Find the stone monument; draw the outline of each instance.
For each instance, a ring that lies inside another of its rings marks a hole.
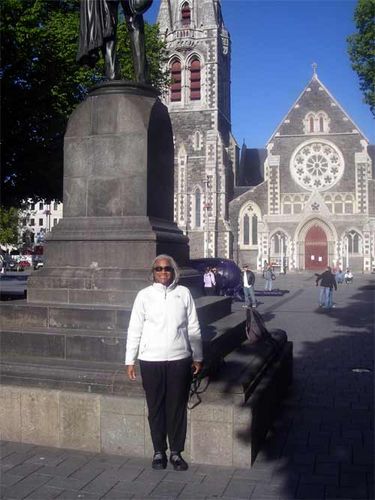
[[[118,1],[98,0],[81,0],[81,23],[78,61],[94,66],[102,50],[105,61],[107,81],[90,90],[86,99],[75,110],[69,120],[64,141],[64,217],[48,236],[45,254],[45,266],[41,272],[31,277],[28,284],[28,300],[33,303],[108,304],[131,307],[137,291],[144,286],[149,274],[149,266],[155,256],[161,253],[170,253],[184,269],[182,280],[199,290],[198,274],[186,268],[189,257],[188,240],[173,221],[174,155],[172,127],[167,109],[158,98],[158,92],[147,83],[147,62],[144,45],[143,12],[152,4],[150,0],[125,0],[121,2],[130,34],[136,82],[117,81],[119,66],[116,61],[116,34]]]
[[[45,255],[45,268],[30,277],[28,288],[28,300],[34,303],[105,304],[131,306],[137,291],[146,284],[152,259],[159,253],[170,253],[181,266],[187,266],[189,257],[188,240],[173,221],[173,136],[167,108],[161,103],[155,90],[149,86],[119,81],[109,81],[91,90],[84,102],[79,105],[70,118],[65,135],[64,150],[64,217],[49,235]],[[185,276],[194,277],[194,271],[185,271]]]

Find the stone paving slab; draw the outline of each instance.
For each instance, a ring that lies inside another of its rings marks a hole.
[[[164,471],[153,471],[150,467],[151,459],[117,456],[40,447],[23,443],[0,442],[2,473],[0,477],[2,499],[48,500],[54,498],[70,500],[79,499],[95,500],[152,499],[183,499],[264,500],[319,499],[373,500],[374,460],[374,306],[375,276],[357,276],[352,286],[340,285],[334,296],[336,308],[329,312],[320,310],[317,303],[319,289],[315,287],[314,277],[306,275],[278,277],[275,284],[291,292],[281,297],[260,297],[260,311],[270,327],[285,329],[294,345],[294,383],[266,440],[252,469],[193,464],[187,472],[175,472],[170,466]],[[241,309],[241,304],[235,304],[234,308]],[[258,286],[262,286],[261,280],[257,278]]]

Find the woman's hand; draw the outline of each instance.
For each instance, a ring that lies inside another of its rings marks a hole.
[[[136,374],[135,365],[127,365],[127,373],[129,380],[133,381],[136,380]]]
[[[193,375],[197,375],[202,369],[202,362],[197,361],[193,361],[192,366],[192,370]]]

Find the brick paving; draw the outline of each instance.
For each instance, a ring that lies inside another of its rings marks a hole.
[[[113,456],[62,449],[47,448],[30,444],[1,442],[1,498],[7,500],[27,498],[31,500],[65,499],[120,500],[128,498],[137,499],[250,499],[254,500],[325,499],[374,499],[374,447],[373,404],[374,302],[375,276],[356,276],[353,285],[340,285],[334,296],[335,308],[329,312],[317,308],[318,291],[311,274],[279,276],[274,285],[290,291],[281,297],[260,297],[259,309],[269,326],[285,329],[294,344],[294,383],[264,444],[252,468],[244,469],[192,464],[187,472],[175,472],[168,467],[165,471],[152,471],[149,459]],[[262,287],[262,280],[258,276],[256,286]]]

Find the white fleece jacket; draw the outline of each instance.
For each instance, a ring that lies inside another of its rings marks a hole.
[[[184,286],[172,284],[168,287],[158,283],[154,284],[142,290],[137,295],[133,307],[129,324],[127,338],[125,364],[130,365],[134,364],[138,352],[138,358],[145,361],[172,361],[192,356],[194,361],[202,361],[202,350],[201,333],[194,302],[189,290]]]

